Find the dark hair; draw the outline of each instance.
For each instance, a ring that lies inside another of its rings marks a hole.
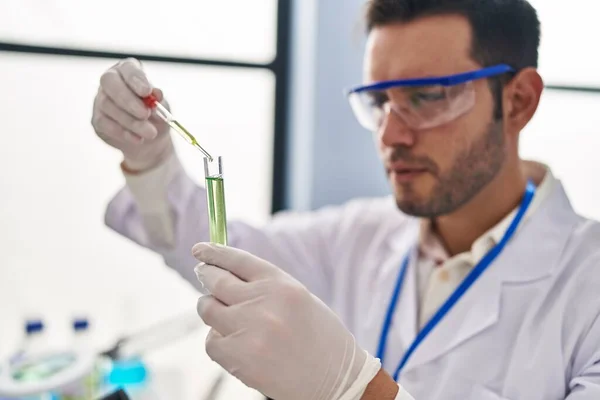
[[[525,67],[538,67],[538,51],[540,40],[540,23],[535,9],[525,0],[368,0],[366,14],[367,33],[376,27],[396,22],[409,22],[421,17],[450,14],[460,15],[466,18],[471,26],[472,34],[471,57],[484,67],[499,64],[508,64],[518,71]],[[489,80],[496,102],[495,117],[502,117],[501,99],[503,87],[509,79],[503,78]]]

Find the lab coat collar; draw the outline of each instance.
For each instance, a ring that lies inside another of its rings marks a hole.
[[[452,258],[456,261],[460,259],[464,262],[472,266],[476,264],[498,243],[499,243],[515,217],[520,207],[516,207],[498,223],[478,238],[472,245],[470,251],[459,254],[452,257],[450,256],[436,233],[432,229],[432,221],[429,219],[422,219],[419,240],[421,252],[427,257],[440,263],[445,262]],[[532,176],[535,181],[540,181],[533,199],[524,217],[524,221],[530,218],[549,195],[552,191],[556,183],[556,179],[548,166],[537,162],[529,161],[524,161],[523,166],[527,169],[528,175]],[[523,225],[521,224],[518,229]]]
[[[503,286],[510,283],[526,286],[552,275],[555,271],[562,250],[574,226],[580,218],[573,209],[561,183],[557,180],[548,197],[528,220],[523,221],[522,225],[497,259],[471,287],[440,323],[432,331],[413,354],[404,368],[403,373],[434,360],[446,354],[454,348],[494,325],[499,319]],[[400,298],[396,314],[401,315],[402,310],[415,305],[413,298],[416,291],[415,281],[406,282]],[[411,320],[406,322],[409,328],[399,329],[402,345],[406,351],[406,343],[410,344],[416,335],[416,327]],[[406,239],[396,240],[390,243],[400,251],[406,250]],[[412,262],[410,267],[414,270],[416,264]],[[407,289],[409,282],[413,287]]]
[[[542,175],[543,177],[536,189],[535,195],[524,217],[524,221],[530,218],[550,195],[553,191],[557,183],[557,180],[548,166],[537,162],[525,161],[524,165],[536,175]],[[500,242],[505,233],[512,222],[518,211],[518,206],[499,223],[482,236],[482,238],[491,238],[492,246]],[[473,246],[475,250],[478,247],[485,250],[486,246],[482,241],[477,240]],[[522,223],[518,229],[521,229]]]

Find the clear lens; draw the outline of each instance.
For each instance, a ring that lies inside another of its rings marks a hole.
[[[433,128],[452,121],[465,114],[471,110],[475,103],[475,94],[472,82],[447,87],[439,85],[412,87],[396,87],[384,90],[371,90],[352,93],[349,97],[350,103],[354,113],[360,124],[368,130],[375,131],[379,129],[388,113],[393,112],[410,128],[416,130]]]

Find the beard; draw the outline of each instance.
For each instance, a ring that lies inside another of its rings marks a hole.
[[[493,180],[500,170],[505,161],[504,138],[501,122],[491,122],[484,134],[468,148],[457,154],[455,161],[450,170],[444,173],[437,173],[435,185],[426,199],[414,194],[413,188],[407,185],[403,187],[403,196],[397,196],[396,201],[398,208],[406,214],[418,217],[432,218],[451,213],[467,203],[481,191],[487,184]],[[411,156],[403,157],[407,152],[405,148],[399,148],[394,151],[393,159],[407,159]],[[421,165],[426,165],[433,171],[439,169],[431,159],[421,159]]]

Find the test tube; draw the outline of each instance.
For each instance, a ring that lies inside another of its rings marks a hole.
[[[222,158],[219,156],[210,160],[205,156],[204,161],[205,177],[206,185],[208,206],[210,241],[216,243],[223,245],[227,245],[227,224],[225,200],[223,170]]]

